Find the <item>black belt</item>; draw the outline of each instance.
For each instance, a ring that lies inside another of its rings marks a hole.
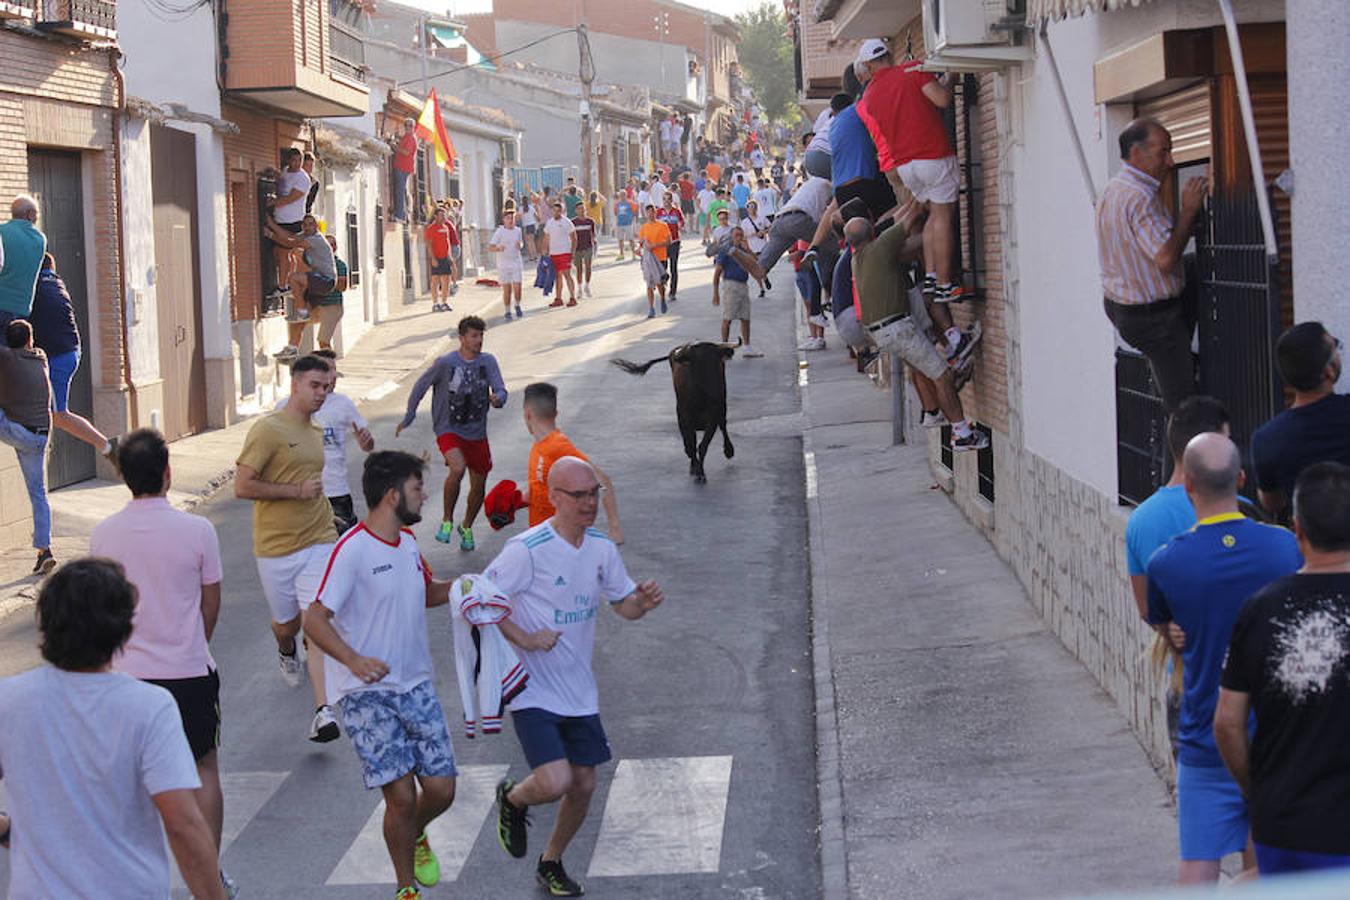
[[[1116,310],[1127,315],[1142,315],[1166,311],[1180,302],[1179,297],[1171,297],[1145,303],[1123,303],[1116,301],[1109,297],[1103,298]]]
[[[49,427],[36,427],[21,423],[20,424],[27,430],[36,435],[43,436],[48,436],[50,429]]]

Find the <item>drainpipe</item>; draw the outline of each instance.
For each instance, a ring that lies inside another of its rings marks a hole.
[[[123,377],[128,393],[130,422],[133,428],[140,425],[138,393],[134,382],[130,353],[127,275],[124,233],[123,178],[121,144],[121,131],[126,103],[126,92],[124,75],[120,68],[119,61],[122,56],[120,48],[114,47],[109,50],[110,67],[116,83],[117,97],[113,114],[112,137],[112,151],[115,171],[113,181],[117,226],[116,231],[118,294],[120,301],[119,323],[122,346],[122,361]]]
[[[1039,32],[1040,38],[1048,59],[1061,109],[1073,143],[1081,175],[1094,209],[1096,208],[1098,196],[1080,137],[1071,110],[1061,75],[1048,35],[1048,23],[1042,22]]]
[[[1247,146],[1264,238],[1266,254],[1271,263],[1278,259],[1278,247],[1265,180],[1242,50],[1240,44],[1238,30],[1230,0],[1218,0],[1224,20],[1235,79]]]

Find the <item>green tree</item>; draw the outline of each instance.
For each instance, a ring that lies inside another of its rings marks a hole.
[[[737,49],[738,60],[754,95],[768,120],[786,122],[796,118],[796,104],[794,50],[788,31],[788,24],[781,5],[764,4],[737,17],[736,21],[741,31],[741,39]]]

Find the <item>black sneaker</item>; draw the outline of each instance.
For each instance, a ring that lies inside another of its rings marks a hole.
[[[561,897],[578,897],[584,895],[584,887],[567,874],[560,860],[554,861],[544,861],[541,856],[537,866],[537,882],[546,889],[550,895]]]
[[[772,290],[772,286],[771,282],[766,273],[766,277],[764,278],[763,285],[764,290]]]
[[[982,432],[977,429],[973,429],[966,437],[958,437],[953,433],[952,446],[953,451],[976,451],[986,449],[989,445],[989,438]]]
[[[33,575],[47,575],[56,567],[56,561],[49,548],[40,551],[32,571]]]
[[[516,784],[508,778],[501,780],[497,786],[496,797],[498,808],[497,832],[500,845],[513,858],[524,858],[527,848],[527,826],[531,823],[526,809],[517,807],[506,798]]]

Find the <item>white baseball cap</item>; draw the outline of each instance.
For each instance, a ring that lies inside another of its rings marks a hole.
[[[869,62],[890,53],[890,48],[883,39],[873,38],[862,41],[855,62],[859,64]]]

